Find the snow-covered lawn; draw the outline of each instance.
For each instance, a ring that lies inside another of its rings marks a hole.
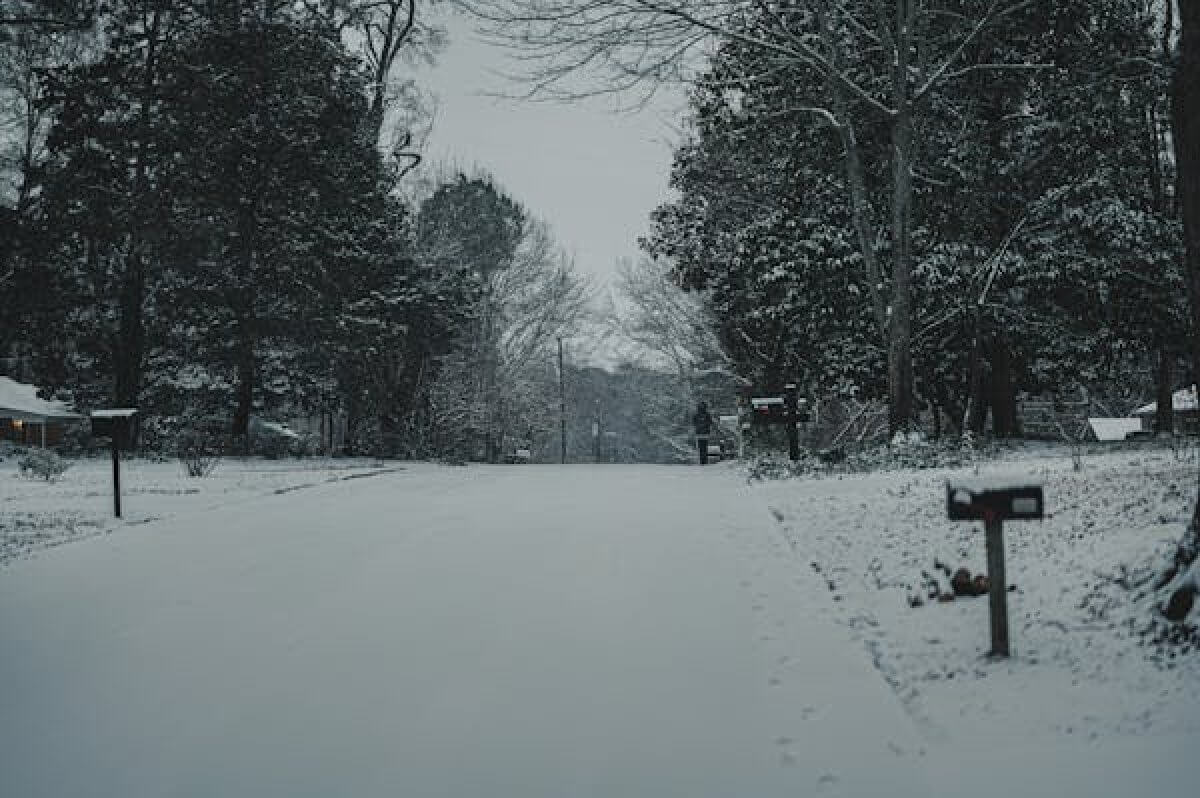
[[[15,454],[0,460],[0,566],[42,549],[105,533],[122,527],[190,514],[335,481],[379,474],[400,467],[394,463],[384,463],[368,459],[291,459],[277,460],[225,458],[207,478],[188,477],[179,462],[128,458],[121,461],[122,519],[114,518],[112,464],[109,458],[74,459],[65,474],[51,481],[20,475]]]
[[[911,471],[764,483],[752,488],[776,518],[782,541],[780,553],[816,574],[827,598],[822,609],[863,643],[877,667],[931,740],[1045,739],[1048,734],[1090,740],[1140,734],[1200,734],[1200,653],[1195,642],[1162,642],[1167,625],[1156,619],[1152,587],[1183,532],[1194,502],[1197,466],[1191,454],[1151,448],[1086,455],[1078,472],[1066,448],[1041,450],[980,465],[980,476],[1028,476],[1045,484],[1046,520],[1004,524],[1010,634],[1012,659],[991,661],[987,595],[942,602],[930,594],[951,592],[949,575],[937,566],[987,573],[983,524],[946,520],[945,480],[975,473],[971,469]]]

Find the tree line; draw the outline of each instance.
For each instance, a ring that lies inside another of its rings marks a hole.
[[[588,290],[546,228],[487,175],[447,175],[416,196],[406,179],[419,159],[411,130],[393,123],[412,96],[401,66],[433,53],[441,36],[417,0],[282,3],[277,0],[118,0],[99,9],[67,3],[4,0],[0,14],[0,88],[5,187],[0,273],[6,293],[0,349],[22,356],[40,386],[85,406],[142,407],[147,444],[199,419],[220,419],[228,435],[245,443],[253,415],[282,418],[333,413],[346,417],[350,450],[389,454],[499,458],[501,450],[552,425],[531,384],[547,381],[548,346],[581,315]]]
[[[472,3],[479,17],[526,54],[533,78],[550,94],[653,92],[666,84],[684,88],[690,111],[671,174],[676,197],[659,207],[643,246],[709,307],[728,357],[741,375],[769,388],[788,374],[817,394],[886,399],[893,433],[929,423],[954,432],[991,430],[1002,436],[1020,434],[1015,398],[1020,391],[1062,393],[1081,385],[1100,395],[1138,373],[1169,414],[1171,386],[1194,367],[1187,285],[1196,271],[1185,252],[1182,204],[1188,187],[1178,149],[1196,139],[1172,133],[1189,115],[1171,111],[1177,75],[1193,3],[1127,0],[1080,4],[1045,0],[901,0],[740,2],[736,0],[599,2],[582,6],[561,0],[497,0]],[[578,76],[586,69],[594,79],[582,88]]]

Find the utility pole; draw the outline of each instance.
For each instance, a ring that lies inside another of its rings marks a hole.
[[[563,340],[562,336],[558,336],[558,357],[559,377],[560,399],[560,432],[561,454],[561,463],[565,465],[567,448],[565,408],[565,382],[563,348]]]
[[[595,407],[592,428],[594,455],[594,459],[596,463],[601,463],[600,424],[600,398],[595,399]]]

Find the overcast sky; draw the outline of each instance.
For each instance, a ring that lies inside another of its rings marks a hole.
[[[515,88],[493,72],[509,68],[504,50],[479,40],[468,20],[450,17],[446,21],[451,41],[436,66],[421,73],[421,86],[436,93],[439,99],[436,122],[425,151],[431,162],[448,162],[469,172],[475,166],[486,170],[533,214],[548,221],[561,245],[575,256],[580,271],[604,280],[612,275],[617,258],[637,256],[636,238],[647,231],[649,211],[666,198],[671,152],[682,104],[677,95],[657,97],[651,106],[635,113],[613,113],[614,101],[599,98],[570,105],[494,98],[486,94]]]

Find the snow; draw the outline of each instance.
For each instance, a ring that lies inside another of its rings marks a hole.
[[[1028,475],[995,473],[990,473],[985,475],[965,476],[956,476],[948,481],[951,492],[966,491],[969,495],[965,498],[968,504],[971,499],[971,495],[989,492],[1002,492],[1017,491],[1043,487],[1043,482]]]
[[[37,387],[18,382],[9,377],[0,376],[0,417],[13,418],[30,421],[44,421],[50,419],[72,419],[81,417],[64,403],[42,399],[37,396]]]
[[[1172,763],[1168,753],[1200,740],[1200,659],[1194,646],[1186,650],[1155,645],[1148,628],[1155,616],[1150,585],[1183,532],[1195,494],[1195,455],[1156,449],[1086,456],[1082,472],[1073,471],[1069,457],[1023,460],[1030,481],[1043,482],[1047,505],[1046,521],[1005,525],[1006,575],[1016,589],[1008,594],[1010,636],[1014,656],[1006,661],[991,661],[987,597],[961,598],[943,604],[923,594],[926,573],[948,593],[949,577],[934,564],[986,572],[986,548],[982,525],[945,520],[945,507],[933,500],[945,483],[965,481],[956,471],[902,472],[763,485],[760,489],[794,554],[825,581],[830,616],[863,643],[924,734],[955,751],[952,761],[968,756],[958,749],[975,748],[983,759],[997,756],[997,750],[1046,751],[1038,759],[1049,761],[1059,755],[1084,757],[1100,775],[1092,783],[1098,795],[1157,794],[1186,783],[1183,755]],[[1105,779],[1117,771],[1108,754],[1153,779],[1123,792]],[[1000,482],[1012,482],[1012,462],[986,465],[979,479],[986,483],[992,469]],[[923,606],[911,607],[907,599],[915,593],[925,598]],[[1122,753],[1149,757],[1130,763]]]
[[[225,458],[208,478],[189,478],[179,462],[127,458],[121,460],[122,519],[113,519],[111,460],[104,456],[74,461],[62,478],[52,481],[20,477],[14,457],[0,463],[0,565],[46,548],[139,525],[167,522],[257,500],[346,479],[375,475],[398,467],[369,460],[265,460]]]
[[[6,796],[490,796],[494,798],[946,795],[1156,795],[1189,788],[1190,756],[1200,738],[1200,664],[1195,652],[1155,647],[1137,632],[1152,613],[1134,585],[1164,559],[1191,509],[1196,463],[1185,453],[1149,449],[1090,456],[1076,473],[1067,454],[984,466],[981,475],[1024,473],[1046,485],[1047,521],[1006,526],[1012,659],[989,660],[986,597],[909,607],[906,587],[937,559],[983,568],[983,535],[976,525],[945,520],[944,484],[969,472],[916,471],[747,485],[738,466],[381,466],[368,461],[225,461],[211,479],[186,479],[174,464],[135,461],[123,478],[129,517],[110,520],[103,461],[80,463],[50,485],[0,474],[0,519],[37,518],[50,538],[67,514],[105,534],[28,552],[0,569],[0,767]]]
[[[108,419],[121,418],[129,418],[137,414],[137,408],[113,408],[107,409],[94,410],[89,413],[92,418]]]

